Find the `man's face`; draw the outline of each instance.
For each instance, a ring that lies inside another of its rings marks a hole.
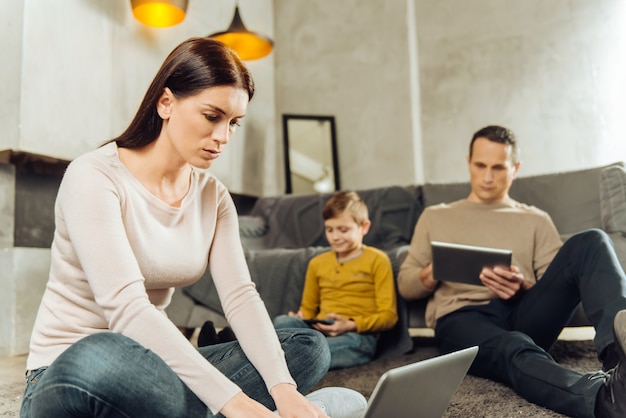
[[[482,203],[491,203],[500,202],[508,198],[508,193],[512,183],[515,178],[519,168],[520,162],[514,163],[512,159],[512,146],[491,141],[485,138],[479,138],[474,141],[472,152],[472,156],[468,158],[468,165],[470,174],[471,192],[467,200]]]

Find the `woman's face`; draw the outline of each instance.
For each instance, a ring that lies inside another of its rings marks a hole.
[[[241,88],[230,86],[218,86],[208,88],[195,95],[183,98],[176,98],[169,89],[165,89],[158,103],[157,108],[159,114],[163,120],[163,126],[158,141],[168,141],[181,160],[193,166],[203,169],[209,168],[228,142],[245,114],[249,99],[247,91]]]

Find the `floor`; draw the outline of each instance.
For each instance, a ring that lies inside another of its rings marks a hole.
[[[19,404],[20,406],[24,387],[24,378],[26,355],[10,357],[0,357],[0,417],[19,417]]]
[[[18,356],[6,357],[0,356],[0,417],[19,417],[19,408],[22,399],[24,387],[24,379],[25,367],[27,355],[20,355]],[[197,329],[190,339],[191,343],[197,346],[197,340],[199,329]]]
[[[0,357],[0,417],[19,417],[18,410],[21,400],[24,381],[24,373],[25,369],[26,355],[22,355],[11,357]],[[592,327],[578,327],[574,328],[566,328],[558,338],[568,340],[582,340],[593,339],[595,332]],[[432,330],[428,329],[411,329],[409,333],[413,336],[432,336]],[[196,344],[198,329],[191,338],[192,343]]]

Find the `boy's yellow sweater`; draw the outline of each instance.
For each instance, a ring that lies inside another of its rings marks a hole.
[[[306,318],[326,318],[329,313],[338,314],[355,321],[358,333],[377,333],[392,328],[398,320],[396,305],[396,294],[392,268],[389,258],[384,252],[373,247],[364,246],[362,254],[357,258],[344,262],[339,262],[334,251],[325,252],[313,258],[308,265],[300,310]]]

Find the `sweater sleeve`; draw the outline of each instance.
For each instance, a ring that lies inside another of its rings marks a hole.
[[[251,279],[240,240],[236,208],[227,190],[223,188],[221,192],[216,231],[210,253],[209,264],[215,285],[223,307],[225,315],[246,355],[264,379],[268,390],[280,383],[296,384],[289,372],[283,351],[266,308]]]
[[[431,263],[432,257],[430,246],[429,228],[430,220],[430,212],[428,208],[421,214],[415,227],[414,231],[406,257],[400,268],[398,275],[398,289],[401,296],[408,300],[424,298],[434,293],[424,287],[419,277],[421,270],[426,267]]]

